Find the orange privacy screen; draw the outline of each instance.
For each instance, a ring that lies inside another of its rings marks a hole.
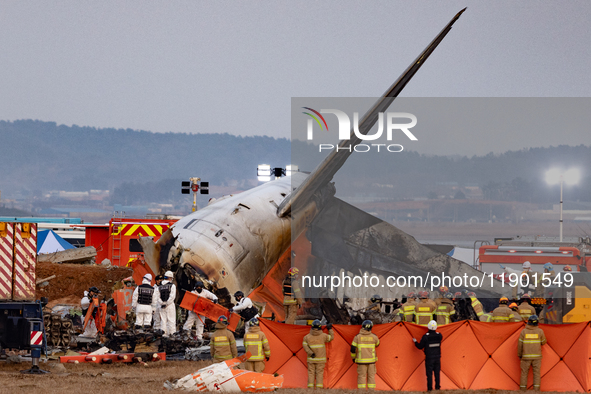
[[[441,389],[484,389],[519,390],[520,360],[517,356],[517,341],[525,323],[486,323],[474,321],[462,321],[437,328],[443,334],[441,368]],[[549,342],[543,346],[542,375],[541,387],[543,391],[574,391],[591,392],[591,365],[590,361],[591,331],[589,322],[569,325],[541,325]],[[427,329],[410,323],[391,323],[374,326],[373,332],[380,338],[380,345],[377,349],[378,358],[376,382],[378,390],[426,391],[424,352],[417,349],[412,342],[412,337],[420,339]],[[266,334],[271,347],[272,356],[266,364],[265,373],[285,374],[285,388],[307,388],[307,371],[306,354],[302,347],[303,337],[311,331],[307,326],[288,325],[261,319],[261,328]],[[327,345],[328,361],[325,369],[324,388],[357,388],[357,369],[350,356],[350,345],[361,326],[334,325],[335,339]],[[532,371],[529,373],[528,388],[532,388]]]

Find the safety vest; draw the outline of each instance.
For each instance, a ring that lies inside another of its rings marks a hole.
[[[528,320],[530,316],[536,314],[535,309],[530,305],[526,302],[522,302],[519,306],[518,311],[524,321]]]
[[[225,325],[220,323],[216,323],[216,331],[210,335],[210,354],[212,354],[215,361],[222,361],[231,359],[237,356],[237,350],[234,335],[228,330],[227,330]]]
[[[400,320],[407,322],[413,322],[414,318],[415,309],[416,301],[408,301],[402,305],[400,314],[402,315],[402,319]]]
[[[504,323],[512,321],[514,317],[513,311],[505,305],[502,305],[498,307],[492,312],[492,321],[498,323]]]
[[[164,302],[168,301],[171,291],[173,283],[168,283],[167,284],[159,286],[159,291],[161,300]]]
[[[328,331],[328,335],[319,329],[311,329],[310,333],[306,335],[303,339],[303,347],[308,355],[307,360],[308,363],[326,363],[327,361],[326,343],[332,341],[334,337],[334,332],[332,329]],[[311,357],[311,354],[314,354],[314,357]]]
[[[546,338],[542,329],[538,327],[527,325],[520,334],[518,345],[518,357],[525,359],[542,359],[542,347],[546,342]]]
[[[288,275],[285,279],[283,283],[283,287],[284,299],[283,304],[286,305],[297,304],[300,297],[300,289],[296,279]]]
[[[259,327],[250,327],[248,331],[244,334],[244,344],[246,352],[250,351],[251,355],[248,360],[251,361],[263,361],[266,357],[270,357],[270,349],[268,341],[264,333],[260,329]]]
[[[484,309],[481,302],[475,297],[470,297],[471,301],[471,305],[473,309],[477,315],[479,317],[484,314]]]
[[[414,311],[415,317],[415,323],[426,327],[433,317],[433,312],[435,311],[436,307],[431,303],[427,300],[421,300],[415,307]]]
[[[356,364],[369,364],[377,362],[376,348],[381,343],[376,335],[364,329],[361,329],[359,334],[354,339],[351,348],[351,356]]]
[[[455,314],[455,310],[450,300],[444,299],[438,307],[434,314],[436,315],[436,321],[438,325],[443,325],[451,323],[451,316]]]
[[[148,284],[141,284],[138,288],[138,303],[142,305],[151,305],[152,303],[152,296],[154,292],[154,291],[153,287]]]

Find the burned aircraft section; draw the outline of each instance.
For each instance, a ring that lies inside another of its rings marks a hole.
[[[482,277],[482,273],[468,265],[431,249],[419,243],[411,236],[392,225],[364,212],[337,198],[333,198],[317,216],[306,233],[306,238],[311,244],[311,264],[307,263],[306,275],[319,277],[330,276],[362,276],[366,274],[380,277],[380,284],[376,287],[357,287],[352,286],[340,287],[335,291],[327,292],[327,286],[306,288],[306,295],[313,298],[331,297],[340,299],[353,298],[369,298],[374,294],[379,294],[386,298],[402,298],[407,292],[416,290],[420,287],[408,283],[404,287],[390,286],[385,282],[388,277],[392,278],[390,285],[397,283],[393,280],[400,276],[404,278],[421,277],[424,283],[428,283],[428,276],[439,276],[443,273],[450,277]],[[494,298],[497,302],[501,288],[500,283],[486,279],[479,288],[479,298]],[[299,252],[294,246],[294,253],[298,256]]]
[[[155,274],[169,269],[175,271],[181,298],[184,290],[191,290],[195,280],[201,280],[220,297],[220,303],[227,306],[232,302],[231,294],[239,290],[248,293],[260,285],[265,276],[294,242],[304,234],[311,243],[311,253],[318,261],[308,266],[306,274],[336,275],[343,272],[389,276],[411,275],[424,277],[428,275],[444,272],[449,275],[473,274],[477,272],[470,267],[421,245],[411,236],[386,223],[335,198],[335,188],[331,181],[361,140],[362,135],[366,135],[451,29],[464,10],[461,10],[443,29],[363,117],[356,130],[351,130],[351,139],[340,141],[339,148],[332,151],[310,174],[298,173],[266,183],[237,195],[226,196],[212,201],[205,207],[178,221],[157,243],[143,242],[146,261]],[[320,297],[328,294],[306,288],[307,297]],[[302,254],[292,249],[292,264],[298,265]],[[369,295],[334,293],[328,297],[367,296]],[[488,289],[490,296],[496,296],[496,292]],[[403,294],[401,289],[393,294]]]

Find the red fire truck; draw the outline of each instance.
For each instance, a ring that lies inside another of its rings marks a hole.
[[[590,238],[570,237],[563,238],[563,242],[559,242],[558,238],[537,236],[531,237],[518,236],[514,238],[497,238],[494,245],[484,245],[480,247],[478,262],[480,270],[489,273],[501,273],[501,265],[521,271],[523,262],[528,261],[532,264],[532,269],[539,272],[543,271],[542,266],[549,262],[553,264],[556,272],[562,271],[565,265],[569,265],[573,271],[581,271],[586,272],[591,265],[591,242]]]
[[[108,224],[100,225],[80,225],[86,228],[85,242],[85,246],[94,246],[97,252],[96,262],[100,264],[105,259],[110,260],[111,264],[119,266],[130,266],[131,262],[142,257],[142,249],[138,240],[139,237],[153,237],[156,242],[160,237],[177,219],[154,219],[112,218]]]

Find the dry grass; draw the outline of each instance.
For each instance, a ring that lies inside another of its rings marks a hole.
[[[65,364],[66,374],[53,373],[46,375],[23,375],[18,371],[29,368],[30,364],[26,363],[18,364],[0,364],[0,392],[11,393],[45,393],[49,394],[78,393],[98,394],[103,393],[116,394],[141,394],[163,392],[163,383],[167,380],[175,380],[210,364],[210,362],[169,361],[165,362],[149,363],[147,367],[137,364],[127,364],[121,363],[110,365],[105,365],[89,363],[75,365]],[[438,393],[463,394],[515,394],[515,391],[488,390],[451,390]],[[308,389],[282,389],[283,394],[311,394]],[[359,394],[358,390],[330,390],[330,394]],[[50,369],[51,364],[42,364],[42,369]],[[406,392],[410,394],[418,392]]]

